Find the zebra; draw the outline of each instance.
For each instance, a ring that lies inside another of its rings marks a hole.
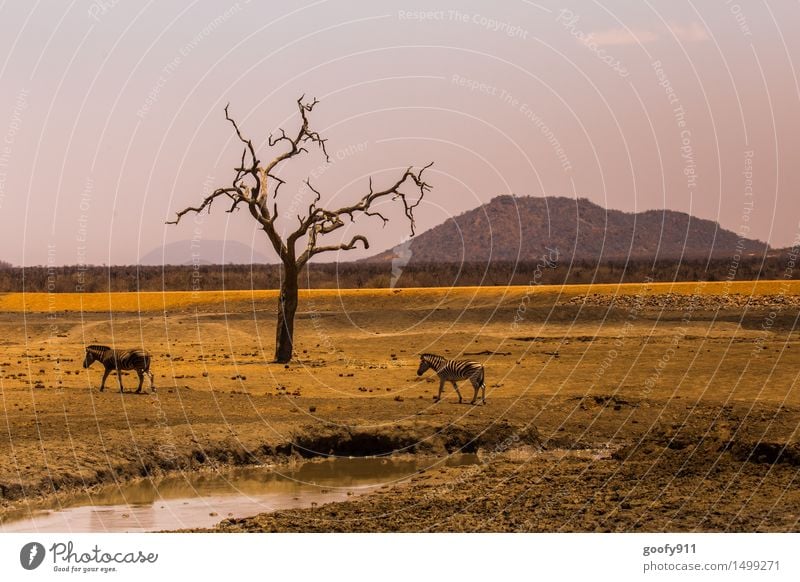
[[[444,385],[446,381],[451,382],[459,397],[459,403],[462,403],[462,396],[455,381],[470,379],[475,392],[471,404],[475,404],[479,389],[482,390],[482,403],[485,404],[484,366],[478,362],[463,360],[448,360],[441,356],[433,354],[421,354],[420,359],[420,364],[416,375],[420,376],[431,367],[437,373],[440,383],[437,401],[441,400]]]
[[[121,370],[135,370],[139,378],[139,385],[136,392],[141,393],[145,373],[149,376],[151,391],[156,392],[154,384],[154,376],[150,369],[151,355],[143,349],[117,350],[101,345],[88,345],[86,349],[86,354],[83,364],[83,368],[88,368],[93,362],[98,361],[104,365],[105,369],[99,392],[103,392],[107,376],[116,369],[120,389],[123,393]]]

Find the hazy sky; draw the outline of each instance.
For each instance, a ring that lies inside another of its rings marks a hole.
[[[302,94],[320,98],[311,125],[329,139],[330,166],[314,151],[289,172],[295,179],[313,173],[313,184],[338,205],[364,195],[370,174],[380,186],[408,166],[436,162],[428,178],[434,187],[417,216],[420,231],[502,194],[581,197],[624,211],[668,208],[685,211],[780,246],[790,245],[800,230],[800,88],[795,66],[800,60],[800,3],[794,1],[677,0],[536,2],[411,1],[407,2],[136,2],[129,0],[50,2],[0,1],[0,259],[17,264],[131,263],[161,244],[188,238],[238,240],[274,256],[246,212],[231,216],[217,206],[209,217],[172,227],[163,223],[212,188],[228,184],[242,151],[222,113],[226,103],[247,134],[261,145],[276,127],[297,128],[295,100]],[[368,255],[399,243],[408,230],[400,219],[385,228],[367,220],[341,234],[368,233],[373,245]],[[283,188],[285,224],[292,227],[309,194],[296,181]]]

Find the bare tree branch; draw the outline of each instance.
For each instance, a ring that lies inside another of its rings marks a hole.
[[[283,140],[288,141],[291,145],[293,142],[286,134],[284,129],[280,128],[281,136],[277,138],[273,139],[272,133],[268,138],[268,143],[270,147],[273,147]]]
[[[355,235],[349,243],[342,243],[337,245],[333,245],[318,247],[314,248],[310,256],[325,252],[341,250],[352,250],[355,246],[355,242],[362,241],[364,250],[369,248],[369,243],[365,236],[361,235]]]
[[[317,144],[325,156],[327,162],[331,162],[325,144],[326,140],[322,139],[320,135],[309,128],[308,113],[312,111],[314,107],[318,102],[316,98],[308,103],[303,103],[304,95],[297,100],[298,110],[300,114],[302,123],[297,135],[293,138],[289,137],[281,127],[281,136],[274,138],[270,136],[268,142],[271,147],[284,142],[290,146],[288,150],[277,156],[264,168],[269,175],[279,164],[300,154],[309,151],[302,145],[309,141]]]
[[[302,267],[312,256],[332,250],[352,250],[355,240],[362,240],[364,248],[368,248],[368,240],[362,236],[354,238],[349,244],[318,246],[318,237],[332,232],[344,226],[343,216],[347,215],[352,223],[355,219],[354,214],[361,213],[369,217],[378,216],[386,224],[389,220],[380,212],[371,208],[374,203],[384,198],[402,201],[404,214],[410,222],[411,235],[415,235],[414,209],[418,207],[430,186],[424,181],[423,174],[431,166],[432,162],[416,172],[410,166],[397,181],[386,189],[379,191],[374,190],[372,177],[369,181],[369,191],[358,203],[335,210],[325,210],[316,206],[320,196],[319,192],[311,187],[307,180],[309,187],[317,194],[317,198],[309,208],[309,214],[297,230],[290,235],[289,243],[294,244],[297,239],[304,234],[308,234],[307,247],[298,259],[298,266]],[[402,190],[411,181],[420,194],[414,200]]]
[[[384,226],[390,221],[388,219],[379,212],[377,211],[372,212],[366,209],[365,214],[367,216],[376,216],[382,219],[383,223],[383,227]]]
[[[407,168],[398,180],[381,190],[375,190],[373,179],[369,177],[368,192],[354,204],[331,210],[319,207],[323,194],[306,178],[305,183],[315,198],[309,203],[307,216],[297,215],[298,226],[284,241],[275,225],[278,215],[278,194],[285,181],[278,176],[276,170],[281,163],[308,151],[305,144],[316,144],[329,162],[325,139],[310,128],[309,115],[319,102],[316,98],[306,103],[302,95],[296,102],[301,122],[296,134],[290,136],[282,127],[278,136],[270,135],[267,143],[270,147],[285,146],[284,150],[263,166],[258,159],[252,141],[244,135],[235,119],[229,114],[229,104],[224,107],[225,118],[233,127],[237,137],[244,147],[230,187],[217,189],[198,206],[190,206],[178,212],[176,218],[167,224],[178,224],[182,217],[190,212],[199,213],[210,208],[213,202],[222,195],[232,202],[227,212],[234,212],[242,204],[246,204],[251,214],[265,232],[282,261],[292,261],[295,268],[302,267],[310,258],[324,252],[354,249],[359,240],[366,249],[370,245],[364,235],[357,235],[348,243],[325,245],[320,243],[320,237],[331,234],[345,225],[344,216],[354,222],[357,214],[379,218],[384,226],[390,221],[383,212],[372,207],[383,199],[402,202],[403,213],[409,222],[412,237],[415,233],[415,210],[431,187],[424,180],[424,173],[432,164],[428,164],[416,172],[413,167]],[[297,258],[295,247],[298,240],[305,235],[307,239],[304,251]],[[274,183],[271,208],[266,202],[270,184]]]
[[[240,141],[245,144],[251,155],[254,167],[258,165],[258,160],[256,156],[254,148],[251,140],[244,138],[235,120],[230,117],[228,109],[230,104],[226,104],[224,110],[226,119],[232,124]],[[243,157],[244,160],[244,154]]]
[[[285,181],[278,177],[272,174],[266,173],[264,174],[277,182],[277,184],[274,190],[273,197],[273,198],[277,198],[278,191],[280,187],[281,186],[285,184]]]
[[[370,179],[370,192],[357,203],[331,212],[337,215],[348,214],[352,220],[354,212],[369,212],[372,204],[377,200],[390,196],[393,200],[398,199],[402,201],[404,212],[410,223],[411,235],[415,235],[415,223],[413,211],[421,202],[425,193],[430,190],[430,186],[423,180],[423,172],[434,164],[430,163],[422,168],[419,172],[415,173],[413,167],[409,167],[400,178],[392,185],[384,190],[375,192]],[[419,192],[419,197],[413,202],[409,202],[408,196],[400,190],[408,181],[413,182]]]
[[[220,196],[226,195],[236,202],[241,193],[236,188],[222,188],[214,191],[213,193],[206,197],[200,205],[196,207],[188,207],[176,213],[178,217],[173,221],[167,221],[166,224],[178,224],[181,218],[186,214],[190,212],[201,213],[204,209],[208,208],[210,213],[210,208],[214,200]]]

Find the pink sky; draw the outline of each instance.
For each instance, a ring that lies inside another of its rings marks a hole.
[[[500,194],[583,196],[610,208],[632,211],[668,208],[719,221],[723,227],[786,247],[800,234],[800,89],[794,65],[800,58],[800,3],[774,0],[763,3],[655,1],[574,2],[313,2],[263,5],[256,2],[149,2],[101,0],[67,3],[3,3],[0,10],[0,259],[19,264],[132,263],[161,244],[194,237],[238,240],[272,256],[266,240],[244,213],[229,216],[219,207],[200,221],[167,227],[175,211],[197,202],[209,187],[228,185],[241,152],[222,113],[226,102],[247,134],[262,145],[271,130],[296,127],[295,100],[302,93],[321,99],[311,118],[313,127],[329,139],[330,166],[314,151],[287,174],[296,180],[283,188],[285,225],[290,228],[309,197],[298,180],[306,175],[337,206],[364,194],[370,174],[378,185],[395,177],[405,166],[436,162],[428,178],[434,187],[418,215],[418,233]],[[368,220],[340,234],[347,240],[360,231],[371,237],[371,254],[400,243],[408,230],[400,219],[386,227]],[[347,253],[346,260],[366,256],[362,251]]]

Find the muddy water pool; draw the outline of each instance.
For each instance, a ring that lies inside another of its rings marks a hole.
[[[289,466],[237,468],[217,471],[193,472],[105,487],[93,493],[84,493],[61,499],[56,502],[31,504],[6,513],[0,522],[0,532],[140,532],[209,527],[228,517],[244,517],[275,510],[310,506],[339,501],[386,486],[394,485],[422,471],[444,466],[470,465],[479,461],[473,454],[460,454],[442,458],[340,458],[310,461]]]

